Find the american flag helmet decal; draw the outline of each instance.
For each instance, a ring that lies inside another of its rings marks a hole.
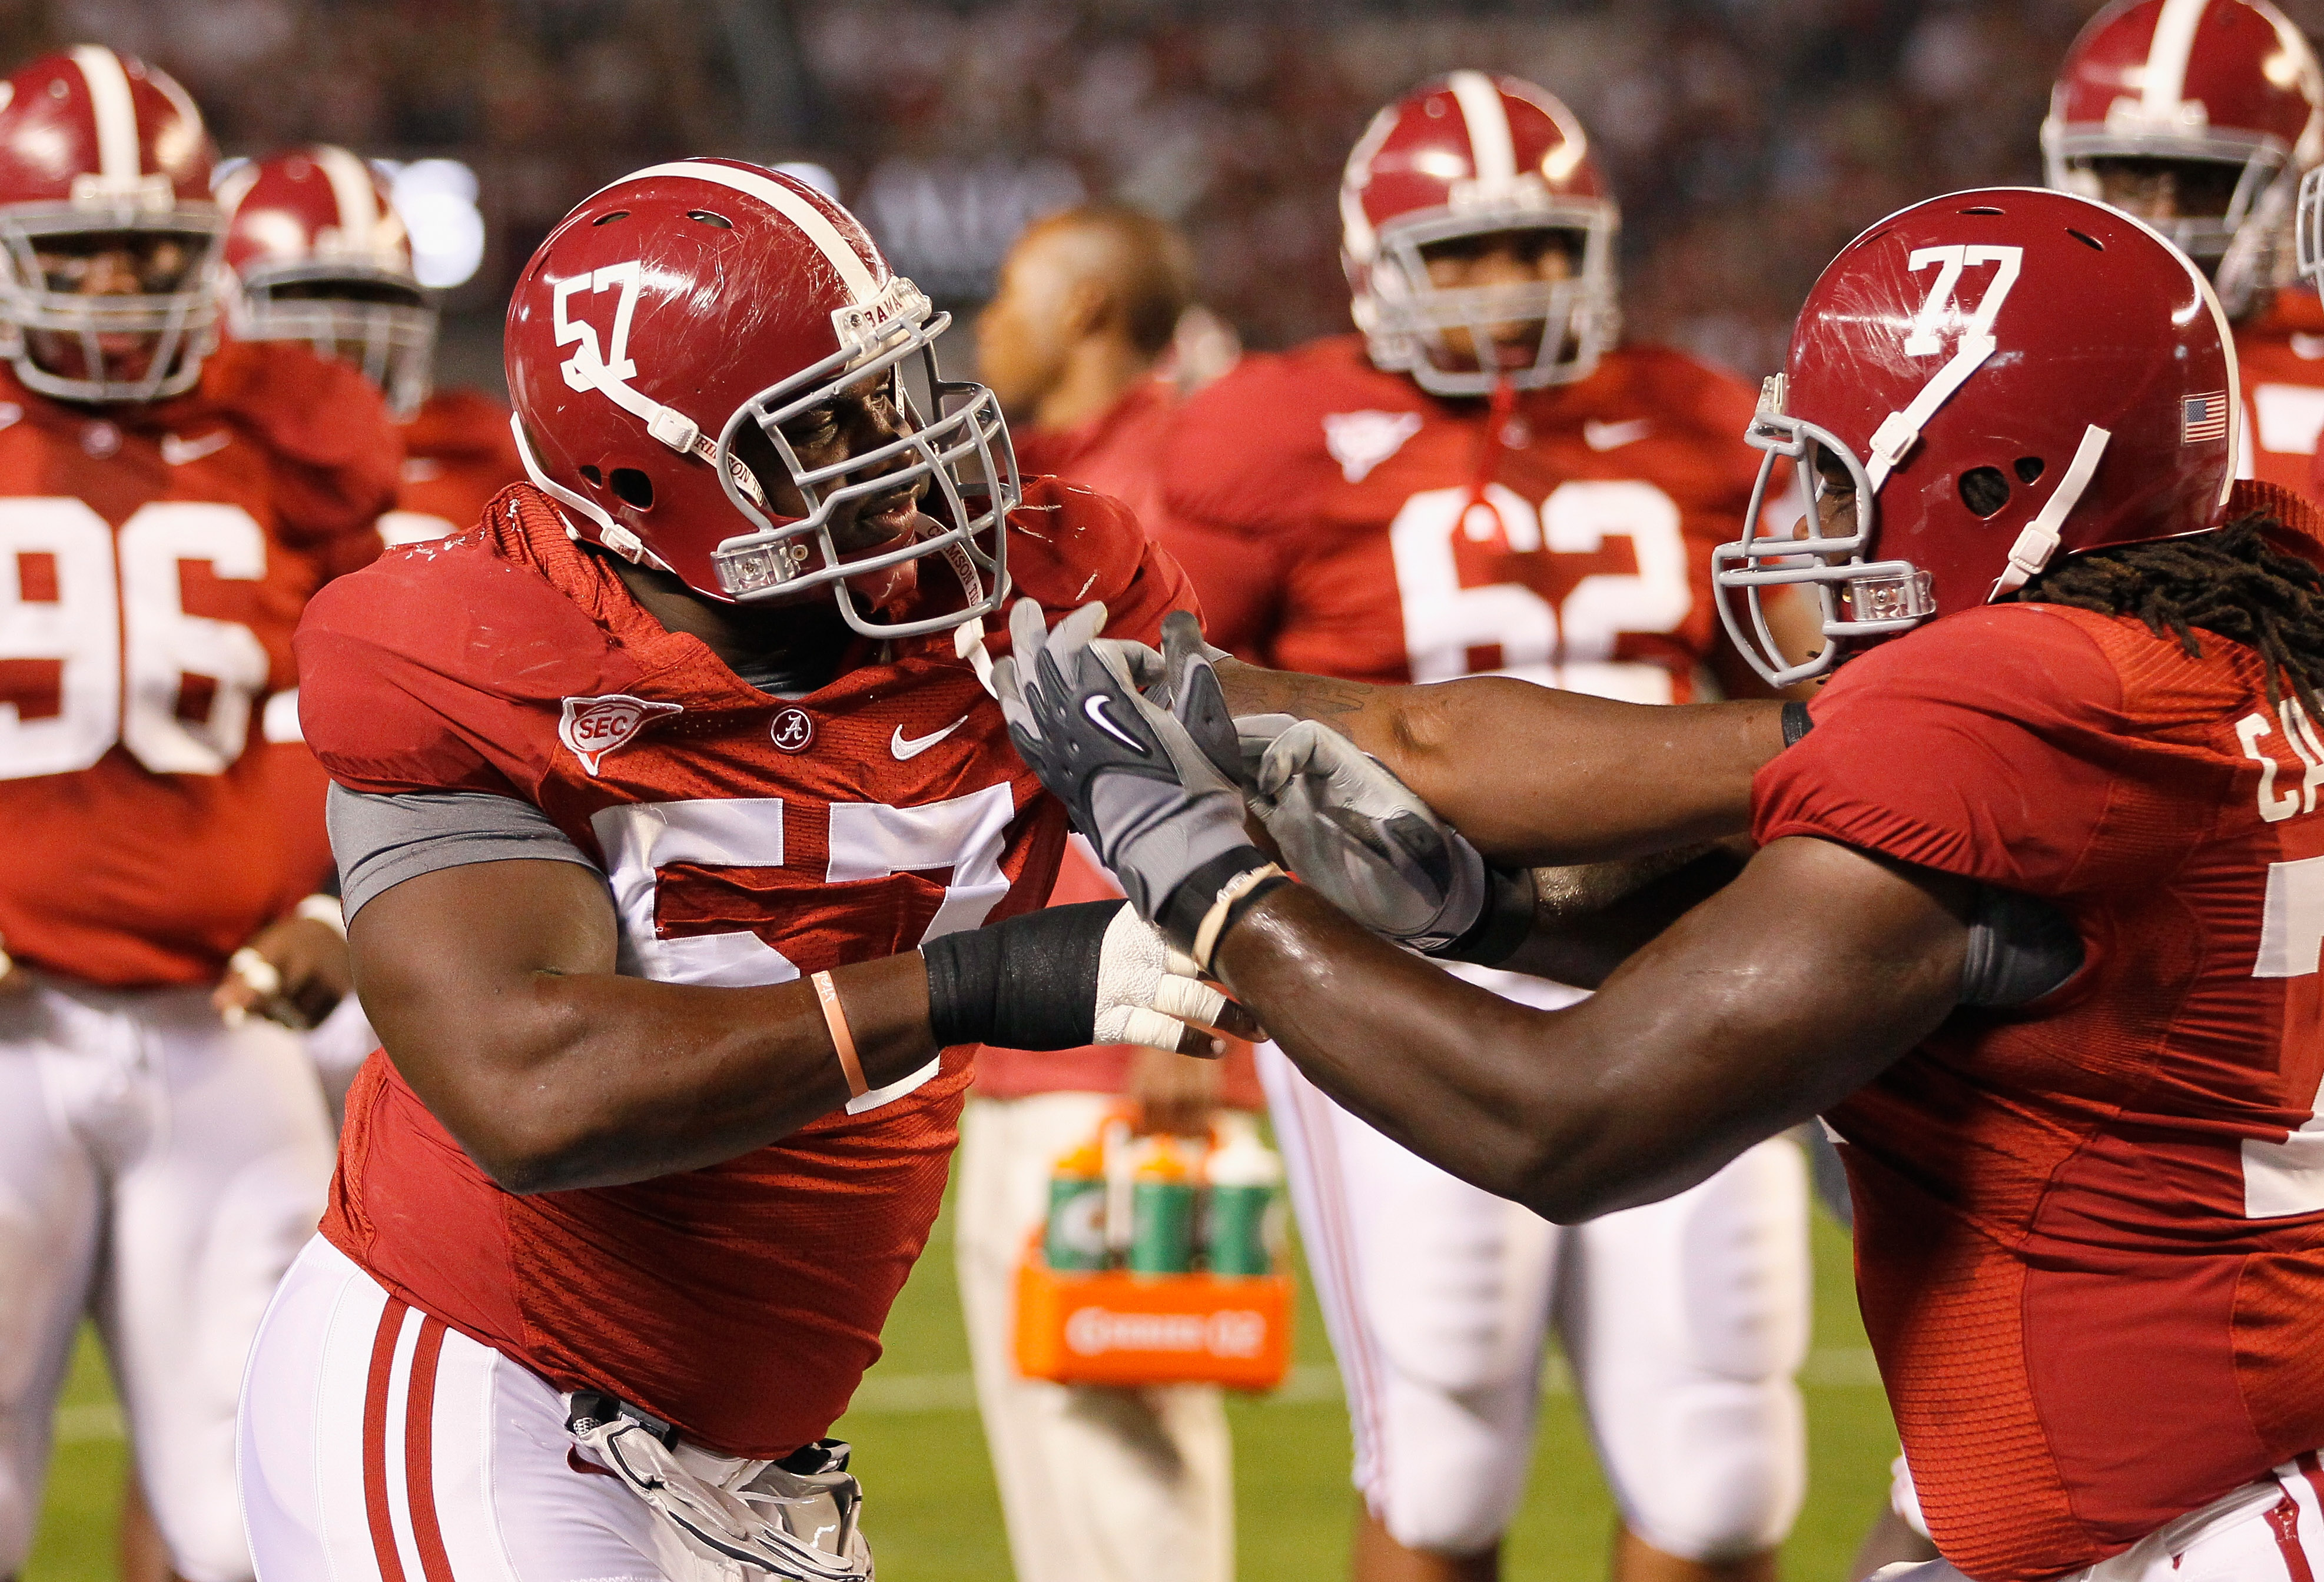
[[[2208,393],[2187,396],[2182,402],[2182,444],[2193,444],[2220,439],[2226,437],[2228,413],[2227,394],[2223,390]]]

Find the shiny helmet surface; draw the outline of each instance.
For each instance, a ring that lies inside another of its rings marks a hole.
[[[515,435],[530,479],[567,510],[578,535],[636,563],[668,570],[706,598],[734,602],[787,599],[824,588],[857,632],[887,639],[938,631],[997,608],[1006,593],[1005,515],[1020,499],[1016,464],[998,404],[984,387],[943,377],[933,344],[950,322],[909,280],[895,274],[857,220],[837,203],[788,175],[732,160],[693,159],[655,166],[613,182],[578,205],[537,249],[512,296],[505,345]],[[803,461],[788,430],[848,391],[881,392],[899,418],[892,439],[828,465]],[[918,513],[887,543],[845,551],[833,534],[853,513],[919,488]]]
[[[2098,201],[2043,189],[2003,189],[1961,192],[1913,206],[1868,228],[1824,271],[1802,308],[1783,373],[1769,380],[1746,439],[1765,454],[1741,538],[1714,551],[1720,614],[1743,655],[1778,686],[1830,670],[1849,645],[1890,635],[2012,593],[2064,555],[2098,547],[2172,537],[2215,528],[2227,500],[2242,409],[2232,333],[2214,291],[2192,261],[2144,223]],[[1825,646],[1809,658],[1782,654],[1759,606],[1766,589],[1803,584],[1819,599]],[[1764,507],[1781,457],[1794,461],[1804,520],[1798,538],[1775,533]],[[1822,521],[1822,494],[1851,490],[1854,509],[1837,522]]]
[[[413,270],[410,239],[383,180],[361,158],[340,147],[318,144],[290,149],[236,168],[220,182],[217,197],[226,220],[224,256],[231,281],[227,303],[228,329],[239,340],[301,340],[323,355],[346,357],[381,387],[396,416],[409,418],[427,397],[438,322]]]
[[[223,223],[209,189],[216,152],[196,105],[167,74],[102,46],[83,45],[40,58],[0,83],[0,352],[29,389],[60,400],[88,403],[136,402],[166,398],[192,387],[215,341],[219,294],[214,272]],[[84,291],[81,281],[107,258],[128,259],[127,290]]]
[[[2293,209],[2302,175],[2324,160],[2324,72],[2303,33],[2268,0],[2115,0],[2083,26],[2060,68],[2041,135],[2048,185],[2091,198],[2102,197],[2101,168],[2110,161],[2179,170],[2192,189],[2199,186],[2216,196],[2175,217],[2153,222],[2159,230],[2205,266],[2231,317],[2264,306],[2267,293],[2292,279]]]
[[[1352,314],[1378,367],[1405,373],[1433,393],[1458,396],[1488,393],[1499,381],[1526,390],[1584,378],[1619,335],[1614,257],[1619,215],[1579,119],[1554,95],[1517,78],[1462,69],[1424,85],[1379,112],[1348,158],[1340,191],[1343,265],[1352,295]],[[1430,282],[1424,251],[1434,244],[1502,233],[1557,232],[1572,264],[1568,279],[1554,281],[1442,289]],[[1508,321],[1540,325],[1530,355],[1488,369],[1448,352],[1446,331],[1463,329],[1475,348],[1489,345],[1489,327]]]

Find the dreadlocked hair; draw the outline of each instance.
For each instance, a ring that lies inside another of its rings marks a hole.
[[[2201,657],[2198,629],[2247,645],[2263,658],[2269,702],[2280,705],[2287,684],[2312,720],[2324,721],[2317,690],[2324,681],[2324,573],[2306,561],[2272,547],[2264,535],[2282,525],[2264,510],[2248,513],[2218,530],[2181,538],[2102,547],[2079,553],[2038,575],[2009,597],[2018,601],[2057,603],[2107,615],[2135,615],[2159,638],[2175,637],[2186,656]]]

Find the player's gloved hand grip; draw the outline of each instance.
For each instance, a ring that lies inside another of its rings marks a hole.
[[[1296,875],[1370,931],[1425,951],[1439,950],[1470,933],[1483,914],[1491,893],[1486,863],[1473,846],[1443,821],[1384,765],[1323,724],[1304,720],[1280,731],[1259,756],[1250,801]]]
[[[1140,920],[1122,901],[1102,901],[1046,909],[987,927],[944,935],[921,946],[928,975],[931,1027],[940,1046],[973,1043],[1034,1050],[1073,1048],[1093,1044],[1133,1044],[1199,1054],[1216,1053],[1208,1035],[1196,1030],[1219,1026],[1228,1017],[1231,1002],[1218,989],[1198,980],[1192,961],[1169,949],[1158,930]]]
[[[995,666],[995,687],[1017,749],[1093,844],[1140,915],[1163,924],[1182,947],[1194,938],[1178,918],[1206,919],[1222,884],[1264,865],[1265,858],[1250,848],[1240,787],[1240,757],[1236,729],[1193,617],[1181,612],[1166,620],[1160,675],[1140,690],[1137,670],[1151,673],[1150,651],[1140,651],[1136,668],[1120,646],[1098,642],[1107,615],[1102,603],[1084,606],[1047,630],[1040,606],[1028,598],[1011,610],[1011,656]],[[1178,892],[1198,878],[1197,894]]]

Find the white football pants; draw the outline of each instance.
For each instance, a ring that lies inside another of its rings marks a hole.
[[[612,1475],[577,1459],[558,1392],[528,1369],[392,1296],[319,1236],[300,1253],[263,1319],[244,1382],[237,1448],[244,1515],[260,1582],[666,1582],[653,1554],[655,1513]]]
[[[1015,1275],[1028,1242],[1046,1219],[1048,1182],[1056,1157],[1091,1138],[1119,1102],[1108,1095],[1061,1092],[1007,1099],[970,1099],[964,1113],[957,1170],[956,1266],[980,1409],[1000,1487],[1017,1582],[1232,1582],[1234,1544],[1231,1441],[1218,1388],[1200,1384],[1131,1389],[1063,1385],[1020,1376],[1014,1363]]]
[[[2324,1470],[2311,1451],[2206,1507],[2171,1522],[2107,1562],[2057,1578],[2055,1582],[2314,1582],[2324,1576]],[[1973,1582],[1945,1560],[1893,1565],[1875,1573],[1874,1582]]]
[[[1554,1321],[1609,1486],[1626,1525],[1652,1547],[1683,1559],[1713,1562],[1775,1546],[1789,1531],[1804,1494],[1804,1417],[1794,1375],[1804,1358],[1810,1316],[1805,1170],[1797,1146],[1781,1138],[1754,1147],[1711,1179],[1667,1200],[1562,1228],[1429,1165],[1338,1107],[1270,1044],[1259,1055],[1304,1245],[1348,1396],[1354,1444],[1353,1481],[1375,1517],[1405,1547],[1452,1555],[1478,1552],[1501,1537],[1523,1496],[1534,1440],[1545,1330]],[[1463,975],[1509,998],[1550,1007],[1572,1002],[1577,992],[1536,980],[1470,969]]]
[[[227,1029],[201,989],[111,992],[49,980],[0,1001],[0,1576],[23,1568],[41,1505],[56,1401],[80,1317],[95,1315],[124,1406],[139,1476],[176,1571],[192,1582],[239,1582],[252,1575],[233,1488],[233,1441],[236,1392],[252,1338],[275,1285],[322,1214],[333,1150],[321,1093],[296,1035],[261,1020]]]

